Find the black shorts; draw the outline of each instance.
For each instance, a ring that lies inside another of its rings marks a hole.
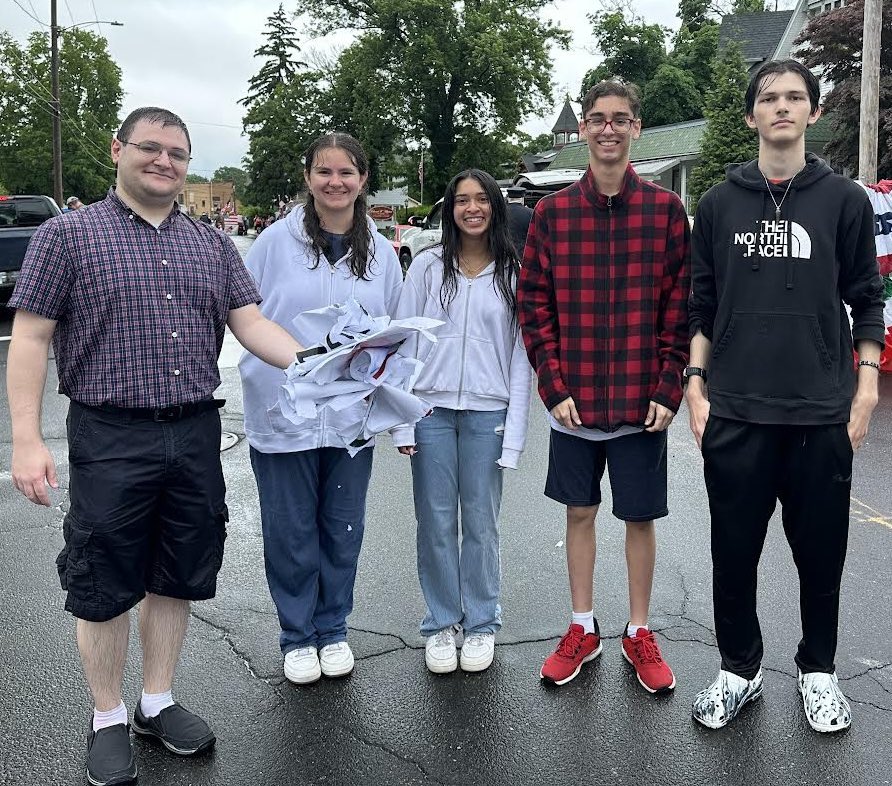
[[[642,432],[600,441],[583,439],[552,429],[550,433],[549,467],[544,494],[549,497],[568,506],[583,507],[598,505],[601,501],[600,483],[606,465],[608,469],[613,501],[613,515],[622,520],[635,522],[648,521],[668,515],[667,498],[667,432]]]
[[[221,422],[216,408],[171,423],[132,419],[128,414],[107,412],[72,402],[67,420],[70,470],[70,508],[63,523],[64,547],[57,560],[62,588],[67,591],[65,608],[77,618],[99,622],[111,619],[134,607],[148,593],[189,600],[201,600],[215,596],[217,575],[221,566],[228,517],[220,455]]]

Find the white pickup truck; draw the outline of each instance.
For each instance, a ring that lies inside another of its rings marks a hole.
[[[402,236],[398,253],[402,269],[406,271],[414,258],[421,250],[440,242],[442,233],[442,214],[443,202],[441,198],[434,206],[426,217],[422,219],[413,216],[408,219],[408,223],[418,229],[415,231],[406,233]]]

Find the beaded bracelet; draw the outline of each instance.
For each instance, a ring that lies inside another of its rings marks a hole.
[[[879,372],[880,370],[880,365],[876,362],[868,360],[860,360],[858,364],[859,367],[864,366],[868,366],[875,369]]]

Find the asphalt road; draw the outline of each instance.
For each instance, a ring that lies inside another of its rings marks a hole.
[[[352,677],[299,688],[284,680],[277,640],[278,625],[265,583],[256,491],[243,438],[223,455],[232,518],[217,598],[195,605],[176,687],[179,700],[211,721],[220,739],[214,752],[203,758],[181,760],[138,738],[135,743],[143,786],[201,784],[538,784],[577,782],[624,784],[889,784],[892,755],[892,630],[890,626],[892,519],[892,377],[885,377],[870,437],[856,457],[849,556],[845,573],[837,668],[854,710],[854,728],[838,736],[817,735],[807,727],[795,683],[794,651],[799,635],[796,576],[777,516],[772,525],[760,571],[760,610],[766,650],[764,696],[727,729],[711,733],[690,720],[690,700],[719,668],[712,623],[707,506],[699,457],[682,412],[670,432],[670,516],[659,524],[659,551],[651,620],[679,682],[673,695],[656,699],[642,691],[621,655],[619,637],[627,616],[622,524],[605,513],[600,521],[596,611],[605,638],[603,654],[574,681],[556,690],[539,683],[538,669],[569,621],[561,508],[542,496],[547,454],[547,428],[539,401],[534,400],[527,448],[519,471],[506,474],[502,521],[504,623],[492,668],[483,673],[436,676],[426,673],[418,625],[424,608],[416,579],[410,473],[407,461],[383,438],[377,447],[350,639],[358,660]],[[59,463],[63,488],[49,510],[33,506],[15,492],[9,479],[10,431],[7,417],[0,422],[0,784],[80,784],[91,705],[77,659],[71,618],[66,615],[54,565],[66,502],[65,399],[55,394],[52,363],[43,416],[44,433]],[[241,436],[241,398],[235,361],[239,350],[230,337],[221,360],[224,428]],[[134,635],[125,680],[125,698],[131,710],[141,688],[139,649]],[[8,344],[0,342],[4,380]],[[0,407],[7,410],[4,384]]]

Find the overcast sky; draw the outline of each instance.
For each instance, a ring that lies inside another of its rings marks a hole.
[[[58,0],[58,25],[93,22],[91,29],[99,29],[108,39],[109,51],[122,70],[124,95],[121,118],[138,106],[159,105],[177,111],[190,128],[194,158],[189,170],[209,177],[219,165],[240,165],[247,148],[247,139],[241,135],[242,106],[236,103],[246,92],[248,81],[263,62],[252,57],[256,48],[262,44],[265,21],[277,8],[280,0],[142,0],[136,3],[107,0]],[[576,95],[583,74],[598,62],[585,12],[600,7],[597,3],[578,0],[554,0],[548,16],[574,33],[571,50],[553,52],[553,72],[559,104],[543,118],[530,118],[523,129],[535,135],[550,130],[566,92]],[[4,11],[0,26],[22,42],[32,30],[49,28],[49,0],[2,0]],[[672,0],[633,0],[636,11],[649,21],[677,28],[676,3]],[[317,48],[324,52],[343,47],[349,38],[342,33],[310,41],[302,31],[301,40],[305,52]],[[97,25],[95,20],[124,22],[124,27]],[[292,11],[298,3],[286,0],[285,11]]]

